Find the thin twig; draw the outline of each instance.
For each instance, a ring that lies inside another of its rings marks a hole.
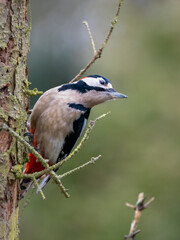
[[[60,179],[61,179],[79,170],[91,164],[95,164],[95,162],[102,156],[100,155],[96,157],[92,157],[91,160],[85,163],[84,164],[77,167],[65,173],[58,176],[59,178]]]
[[[93,39],[91,31],[89,25],[87,21],[83,21],[83,23],[86,27],[91,41],[92,46],[94,53],[95,55],[96,53],[96,49],[94,39]]]
[[[51,171],[51,176],[54,181],[59,187],[61,191],[67,199],[68,198],[70,197],[70,196],[68,192],[68,189],[66,189],[60,180],[57,174],[53,171]]]
[[[35,186],[36,186],[40,193],[44,201],[46,198],[45,196],[37,181],[35,177],[33,177],[33,181]]]
[[[126,206],[132,208],[132,209],[136,209],[136,206],[133,205],[128,203],[125,203]]]
[[[80,71],[70,82],[71,83],[77,81],[89,68],[97,59],[101,57],[103,50],[107,44],[112,33],[117,22],[120,11],[120,9],[122,5],[123,0],[119,0],[119,2],[115,16],[112,22],[111,21],[111,26],[105,39],[102,45],[96,52],[94,56],[85,67],[81,70]]]
[[[144,208],[147,208],[150,203],[156,199],[153,197],[145,204],[144,203]]]
[[[144,204],[145,198],[144,193],[140,193],[138,196],[138,201],[137,199],[136,205],[131,205],[133,204],[126,203],[126,207],[127,206],[134,209],[135,211],[135,213],[133,221],[132,221],[129,234],[124,236],[125,239],[130,239],[134,240],[135,236],[141,231],[139,230],[137,230],[138,223],[141,216],[142,209],[143,210],[147,208],[147,206],[156,198],[152,197],[146,204]]]

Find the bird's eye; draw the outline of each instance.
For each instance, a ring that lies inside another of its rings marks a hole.
[[[102,79],[99,80],[99,81],[101,85],[106,85],[106,82]]]

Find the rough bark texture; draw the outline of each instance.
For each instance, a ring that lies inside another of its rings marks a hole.
[[[27,20],[27,0],[0,0],[0,121],[5,123],[22,136],[25,130],[27,116],[26,112],[28,107],[28,99],[26,95],[27,79],[27,69],[26,64],[27,54],[29,50],[29,33],[30,31]],[[18,163],[22,163],[23,159],[24,147],[17,142],[10,134],[2,130],[0,132],[0,240],[10,240],[18,238],[18,203],[19,193],[18,180],[15,179],[11,171],[12,167]]]

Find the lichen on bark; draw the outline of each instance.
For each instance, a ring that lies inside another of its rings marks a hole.
[[[29,51],[29,39],[30,35],[27,12],[28,0],[2,0],[0,3],[0,12],[1,10],[0,19],[0,122],[5,123],[22,136],[26,129],[27,112],[29,104],[27,94],[24,92],[28,91],[28,87],[25,83],[27,80],[27,54]],[[18,238],[18,214],[19,192],[19,183],[17,179],[13,178],[11,171],[12,167],[18,164],[22,164],[24,157],[24,146],[18,142],[7,132],[1,129],[0,134],[0,240],[13,240]]]

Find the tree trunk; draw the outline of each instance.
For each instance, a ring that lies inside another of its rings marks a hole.
[[[27,8],[28,0],[0,0],[0,122],[6,123],[10,127],[22,136],[24,134],[26,125],[28,104],[27,88],[28,84],[27,79],[27,68],[26,66],[27,54],[29,50],[29,37],[30,29],[28,25],[27,14]],[[1,129],[0,134],[0,240],[12,240],[18,238],[18,213],[19,191],[19,181],[14,176],[11,170],[15,165],[23,162],[24,148],[20,143],[7,132]]]

